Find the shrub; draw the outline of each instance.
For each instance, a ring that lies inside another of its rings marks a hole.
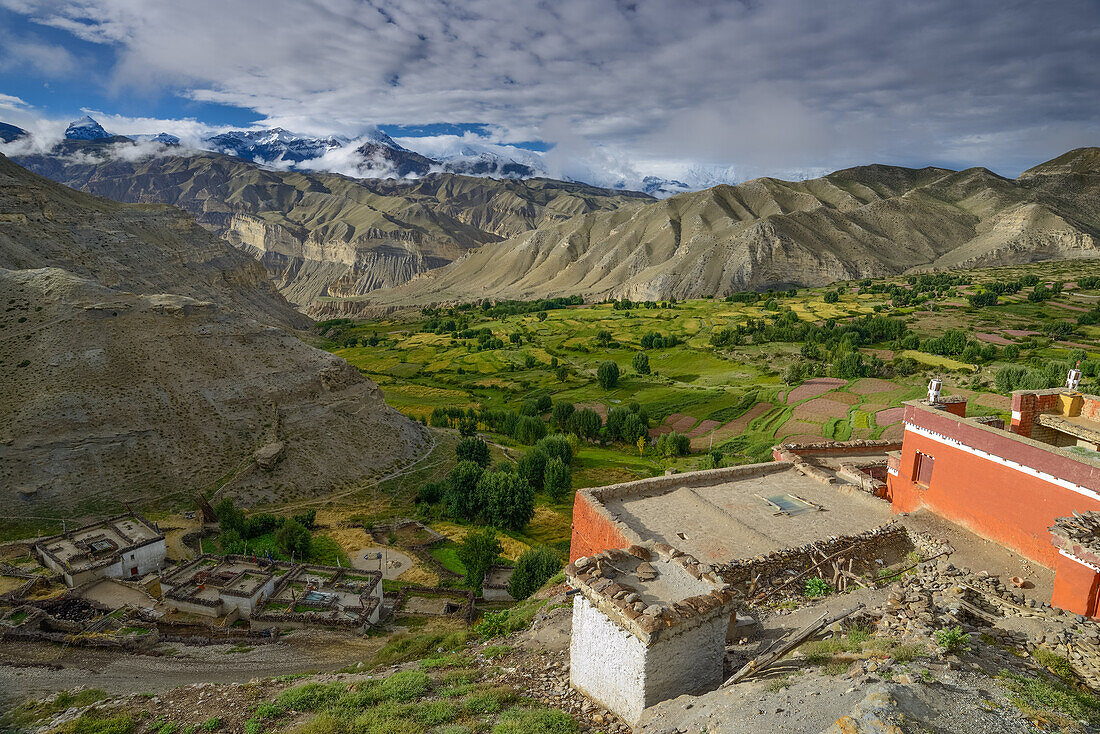
[[[212,717],[204,721],[200,726],[200,730],[207,733],[216,731],[221,728],[221,720],[217,717]]]
[[[479,589],[483,583],[485,574],[502,550],[493,527],[469,532],[457,549],[456,555],[466,568],[466,584],[472,588]]]
[[[832,589],[825,580],[819,577],[814,577],[807,580],[804,589],[804,595],[809,598],[813,598],[826,596],[832,592]]]
[[[650,374],[650,367],[648,355],[643,351],[639,351],[632,357],[632,367],[636,373],[646,375]]]
[[[475,437],[468,437],[462,439],[457,445],[455,449],[456,455],[459,461],[471,461],[484,468],[488,466],[491,462],[490,450],[487,444],[479,438]]]
[[[962,652],[969,649],[970,636],[964,632],[960,626],[955,627],[936,630],[934,634],[936,642],[948,652]]]
[[[600,385],[605,389],[611,389],[617,386],[620,374],[618,365],[612,361],[604,361],[598,366],[597,373],[597,379]]]
[[[514,569],[508,588],[509,593],[516,601],[526,599],[541,587],[561,569],[562,561],[557,552],[545,545],[528,550],[521,554]]]

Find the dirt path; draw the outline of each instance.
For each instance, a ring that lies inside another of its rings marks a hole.
[[[383,639],[340,635],[327,632],[299,631],[284,641],[230,654],[231,645],[200,647],[179,646],[175,654],[158,656],[119,653],[110,651],[17,642],[0,645],[0,702],[22,699],[30,695],[43,695],[80,686],[93,686],[112,694],[147,693],[158,694],[180,685],[203,682],[246,682],[254,678],[307,672],[336,670],[371,657],[383,644]],[[161,648],[172,652],[168,645]]]
[[[433,432],[428,431],[428,435],[431,441],[431,445],[418,460],[403,468],[384,476],[346,490],[322,496],[285,504],[278,505],[280,511],[287,511],[296,510],[314,505],[326,504],[345,497],[362,492],[365,488],[379,484],[410,472],[415,469],[423,469],[443,463],[442,459],[433,462],[424,466],[417,467],[432,455],[438,444],[437,440]]]

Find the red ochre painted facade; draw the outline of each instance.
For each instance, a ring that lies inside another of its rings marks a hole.
[[[575,496],[572,533],[570,549],[570,561],[574,561],[581,557],[592,555],[608,549],[628,547],[631,543],[609,520],[605,515],[591,505],[591,500],[586,492],[577,492]]]
[[[1056,390],[1014,394],[1011,431],[988,427],[963,418],[964,413],[921,402],[907,403],[904,418],[906,426],[900,459],[892,462],[888,482],[894,510],[900,513],[924,508],[1057,572],[1052,605],[1078,613],[1095,617],[1097,589],[1100,577],[1093,568],[1060,554],[1051,541],[1050,528],[1058,518],[1090,510],[1100,510],[1100,468],[1073,458],[1029,438],[1040,413],[1061,413],[1069,395]],[[933,457],[932,474],[925,487],[918,481],[918,454]],[[1098,400],[1085,395],[1083,417],[1093,417]]]

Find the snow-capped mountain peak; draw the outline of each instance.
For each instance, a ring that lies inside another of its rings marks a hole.
[[[98,122],[89,116],[84,116],[78,120],[71,122],[68,126],[65,132],[65,139],[72,140],[94,140],[112,137]]]
[[[220,152],[266,163],[285,161],[296,163],[317,158],[333,148],[341,147],[349,141],[345,138],[331,136],[324,138],[315,138],[297,135],[282,128],[273,128],[265,130],[245,131],[228,131],[208,138],[204,141]]]

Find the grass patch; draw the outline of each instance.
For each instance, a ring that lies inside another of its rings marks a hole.
[[[1072,687],[1062,682],[1050,680],[1042,676],[1025,676],[1003,671],[996,676],[998,681],[1010,694],[1011,701],[1026,717],[1043,728],[1057,728],[1062,731],[1077,732],[1085,730],[1080,721],[1092,726],[1100,725],[1100,702],[1090,693]]]
[[[406,633],[397,635],[376,653],[371,663],[372,668],[437,656],[440,648],[445,652],[454,652],[464,647],[471,633],[465,630],[451,632],[411,634]]]
[[[62,692],[52,699],[44,701],[29,701],[13,709],[6,715],[0,718],[0,723],[8,724],[23,727],[39,722],[71,708],[88,706],[106,698],[107,694],[103,691],[98,689],[87,689],[76,693]]]
[[[538,709],[514,708],[507,711],[500,717],[500,721],[492,728],[492,734],[573,734],[579,730],[577,722],[565,712],[554,709]]]

